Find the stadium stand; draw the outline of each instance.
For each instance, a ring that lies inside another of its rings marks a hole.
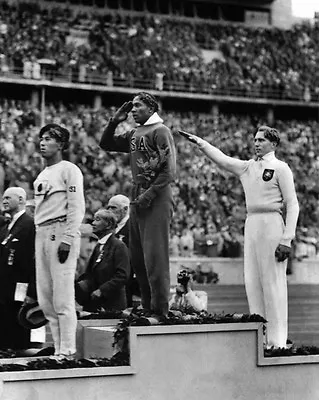
[[[39,4],[27,3],[9,4],[1,1],[1,73],[7,76],[18,73],[27,78],[41,78],[94,84],[115,85],[127,87],[161,88],[165,90],[186,91],[197,93],[238,95],[263,98],[294,99],[305,101],[318,100],[319,92],[319,77],[317,68],[319,49],[319,24],[302,23],[287,30],[277,28],[251,27],[243,25],[217,24],[207,20],[166,18],[149,14],[140,15],[120,13],[106,14],[77,12],[70,8],[61,7],[41,8]]]
[[[14,82],[27,81],[31,84],[44,80],[56,83],[91,84],[91,91],[97,85],[130,91],[136,88],[180,94],[181,103],[163,107],[163,118],[174,134],[181,128],[196,133],[217,145],[228,154],[248,159],[253,153],[250,139],[257,125],[266,122],[264,117],[254,116],[247,105],[244,113],[239,114],[234,106],[217,114],[195,110],[181,104],[184,95],[222,96],[261,99],[270,107],[273,100],[303,103],[306,107],[319,101],[319,24],[303,23],[286,30],[273,27],[251,27],[240,24],[219,23],[197,18],[182,18],[175,13],[166,16],[144,12],[133,13],[116,10],[99,12],[93,7],[84,12],[80,8],[59,6],[45,7],[38,3],[0,1],[0,83],[9,77]],[[98,141],[101,130],[114,109],[108,105],[99,109],[77,103],[68,104],[54,100],[47,102],[45,109],[21,98],[20,92],[13,101],[14,95],[2,98],[0,102],[1,125],[0,140],[0,192],[9,185],[22,185],[32,197],[32,182],[41,169],[41,158],[37,150],[37,136],[39,124],[53,122],[65,124],[72,132],[72,145],[67,156],[81,168],[85,178],[87,211],[86,220],[90,221],[94,212],[114,193],[130,194],[130,175],[127,156],[105,153],[98,148]],[[222,173],[176,135],[179,169],[174,189],[176,202],[174,221],[172,225],[171,254],[229,255],[226,244],[234,243],[233,250],[238,254],[237,244],[242,244],[244,213],[243,194],[237,178]],[[301,205],[299,225],[308,236],[318,238],[319,159],[318,152],[318,117],[293,119],[289,118],[276,119],[275,125],[281,131],[282,143],[279,154],[292,168]],[[207,243],[220,243],[215,248]],[[129,126],[130,120],[122,129]]]
[[[243,225],[245,214],[243,193],[239,182],[235,177],[220,172],[187,143],[178,137],[177,130],[181,128],[194,132],[214,143],[228,154],[248,159],[253,153],[251,137],[257,125],[248,115],[220,114],[216,121],[211,114],[188,112],[166,112],[161,113],[175,135],[178,154],[178,175],[174,186],[176,206],[171,235],[179,237],[190,231],[196,236],[197,251],[207,254],[207,240],[215,226],[222,235],[222,240],[231,233],[239,236],[238,241],[242,241]],[[70,129],[72,136],[72,144],[68,155],[69,159],[80,167],[84,175],[85,181],[87,212],[86,219],[90,221],[94,212],[110,197],[117,193],[130,194],[130,173],[127,156],[114,153],[107,154],[98,147],[100,133],[113,109],[109,108],[96,111],[82,105],[74,105],[69,108],[61,105],[48,104],[46,111],[46,123],[52,122],[64,124]],[[23,186],[31,197],[32,193],[32,182],[41,169],[41,158],[37,150],[38,123],[40,110],[32,108],[28,102],[15,102],[2,99],[0,108],[2,123],[0,144],[4,174],[2,186],[15,185]],[[297,190],[301,205],[299,225],[307,228],[311,235],[317,236],[318,215],[319,181],[318,131],[319,124],[316,120],[300,121],[295,120],[283,121],[277,120],[276,125],[281,133],[280,157],[290,165],[294,173]],[[129,128],[130,121],[120,129]]]

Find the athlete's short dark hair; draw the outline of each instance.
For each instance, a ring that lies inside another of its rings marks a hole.
[[[157,99],[152,94],[145,92],[139,92],[133,97],[137,97],[144,103],[148,106],[152,108],[153,108],[154,112],[157,112],[159,109],[159,105]]]
[[[269,140],[269,141],[274,143],[278,146],[280,142],[280,139],[279,132],[274,128],[269,127],[269,126],[264,125],[259,127],[257,132],[262,132],[264,133],[264,137]]]
[[[45,133],[49,133],[49,135],[58,141],[64,144],[63,151],[67,148],[69,144],[70,134],[68,130],[60,125],[53,123],[51,123],[46,125],[41,128],[39,134],[39,136],[40,140]]]

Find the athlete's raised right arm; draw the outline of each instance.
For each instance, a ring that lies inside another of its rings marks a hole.
[[[210,144],[205,140],[184,131],[177,131],[184,137],[191,142],[197,145],[198,147],[204,154],[221,168],[227,171],[235,174],[239,176],[244,172],[248,165],[248,161],[241,160],[226,155],[220,150],[214,146]]]
[[[127,119],[128,114],[131,110],[133,105],[131,101],[124,103],[116,112],[113,117],[109,120],[108,124],[104,130],[99,144],[102,149],[108,151],[112,151],[129,152],[129,145],[127,142],[126,137],[114,136],[117,125]]]

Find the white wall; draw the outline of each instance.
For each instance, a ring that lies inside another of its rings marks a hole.
[[[197,263],[200,263],[204,272],[212,267],[214,272],[218,273],[219,277],[219,281],[218,284],[244,284],[243,271],[243,258],[181,258],[171,258],[170,262],[171,272],[171,284],[176,285],[176,274],[183,264],[183,266],[195,269]],[[305,259],[301,262],[295,261],[293,262],[292,275],[288,275],[288,284],[319,284],[319,259]]]
[[[292,11],[292,4],[291,0],[276,0],[273,2],[272,9],[272,20],[271,24],[274,26],[285,29],[289,29],[291,26],[293,22]]]

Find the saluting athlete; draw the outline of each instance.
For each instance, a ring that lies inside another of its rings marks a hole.
[[[277,130],[267,126],[261,126],[256,133],[254,141],[257,159],[252,159],[245,161],[230,157],[226,155],[218,149],[199,137],[180,131],[182,135],[192,142],[198,145],[199,149],[221,168],[233,173],[239,177],[243,186],[246,200],[247,216],[245,226],[244,265],[245,285],[250,313],[256,313],[267,319],[266,347],[286,347],[288,330],[287,325],[288,308],[287,299],[287,285],[286,276],[287,260],[291,251],[291,242],[294,237],[299,213],[299,207],[294,185],[293,175],[288,165],[276,158],[275,151],[280,142],[279,134]],[[282,215],[284,206],[286,210],[286,217],[284,222]]]
[[[74,285],[76,266],[80,248],[80,225],[84,217],[85,207],[83,188],[83,177],[79,168],[71,162],[63,160],[62,153],[68,146],[70,134],[68,130],[57,124],[48,124],[39,131],[40,145],[40,151],[46,162],[46,167],[38,176],[34,183],[35,207],[36,242],[35,246],[36,252],[36,271],[38,302],[50,324],[55,350],[55,356],[73,356],[76,351],[76,326],[77,322],[76,315]]]
[[[175,177],[176,167],[176,157],[173,137],[168,127],[163,124],[163,120],[158,115],[158,104],[154,96],[145,92],[140,92],[134,97],[132,102],[126,102],[121,106],[110,120],[102,136],[100,143],[101,148],[107,151],[114,151],[130,153],[130,157],[133,180],[132,200],[130,208],[130,248],[131,264],[140,285],[142,306],[156,317],[166,316],[168,312],[169,293],[170,287],[169,256],[169,230],[173,207],[173,201],[171,185]],[[115,135],[115,131],[118,124],[126,120],[130,111],[138,126],[122,135]]]

